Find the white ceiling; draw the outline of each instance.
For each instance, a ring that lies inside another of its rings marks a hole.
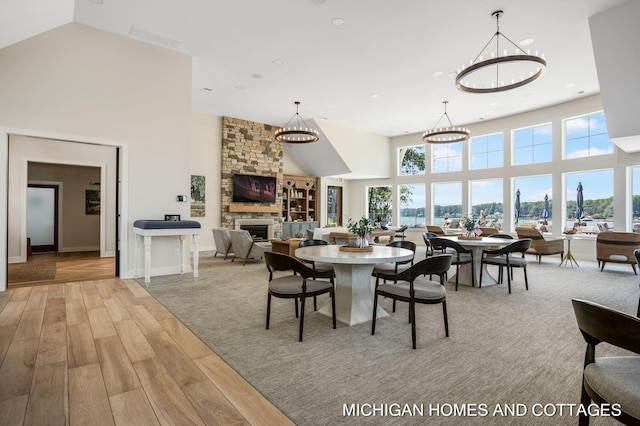
[[[598,93],[599,88],[588,23],[588,17],[621,4],[625,0],[487,0],[451,0],[447,1],[403,0],[114,0],[3,0],[0,10],[0,48],[72,21],[138,39],[154,36],[156,42],[193,56],[193,111],[234,117],[283,126],[295,112],[294,101],[301,101],[300,114],[305,119],[326,119],[338,124],[386,136],[420,132],[435,125],[443,111],[442,101],[449,100],[448,113],[456,126],[527,111]],[[491,13],[499,9],[505,10],[500,22],[500,30],[516,43],[529,37],[535,40],[529,48],[543,52],[548,63],[545,75],[533,84],[504,93],[479,95],[459,92],[448,75],[477,55],[496,30]],[[343,26],[332,25],[333,18],[344,19]],[[131,35],[133,27],[144,33],[148,35]]]

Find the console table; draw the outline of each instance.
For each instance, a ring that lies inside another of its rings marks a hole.
[[[184,245],[185,236],[192,236],[193,246],[193,276],[196,280],[198,276],[198,235],[200,234],[201,226],[199,222],[193,221],[136,220],[133,226],[133,230],[135,235],[134,258],[134,275],[138,277],[137,259],[137,255],[140,237],[144,239],[144,282],[147,288],[150,282],[151,254],[151,249],[152,237],[178,236],[180,244],[180,273],[184,274],[185,243]]]

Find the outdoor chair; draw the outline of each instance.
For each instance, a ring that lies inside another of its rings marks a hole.
[[[430,240],[431,244],[442,248],[447,253],[452,255],[451,264],[456,266],[456,275],[455,290],[458,291],[459,271],[459,265],[469,264],[473,265],[474,259],[472,249],[464,247],[455,241],[443,238],[435,237]],[[475,274],[471,273],[472,281],[472,286],[475,287]]]
[[[225,228],[213,228],[212,231],[214,242],[216,249],[214,256],[215,258],[219,254],[225,255],[224,256],[225,261],[230,253],[231,255],[233,252],[229,230]]]
[[[496,249],[483,250],[482,255],[482,263],[485,265],[497,265],[499,268],[498,283],[503,283],[504,275],[504,267],[507,271],[508,291],[511,294],[512,268],[522,268],[524,273],[525,285],[526,290],[528,290],[528,281],[526,268],[527,264],[524,254],[529,248],[531,244],[531,239],[524,239],[522,240],[517,240],[510,244],[504,247]],[[482,280],[484,268],[480,268],[480,272],[479,287],[482,288]],[[512,256],[513,253],[521,253],[521,256]]]
[[[596,240],[596,254],[598,265],[602,272],[607,262],[631,264],[635,275],[637,275],[636,265],[637,261],[634,255],[634,251],[640,248],[640,234],[629,232],[619,232],[612,231],[608,232],[602,232],[597,235]]]
[[[426,228],[427,228],[427,232],[431,232],[436,234],[440,236],[442,236],[446,235],[444,229],[440,226],[431,225],[427,225]]]
[[[408,226],[406,225],[404,225],[399,228],[395,230],[395,233],[394,238],[396,238],[404,240],[406,237],[405,232],[408,228]]]
[[[624,424],[640,424],[640,356],[635,355],[596,357],[596,346],[602,342],[640,355],[640,319],[619,311],[585,300],[573,299],[572,303],[578,326],[587,344],[582,377],[581,406],[587,407],[592,403],[611,406],[616,403],[619,409],[611,412],[612,416]],[[579,425],[589,425],[589,410],[581,410]]]
[[[535,254],[539,264],[541,263],[541,257],[544,255],[552,255],[559,254],[562,262],[564,255],[564,240],[559,238],[553,239],[545,239],[541,232],[539,230],[532,228],[517,227],[516,232],[519,239],[524,239],[528,238],[532,240],[531,246],[527,252],[529,254]]]
[[[336,328],[334,285],[333,271],[316,271],[306,266],[295,258],[285,254],[273,252],[265,252],[264,257],[269,273],[269,277],[266,322],[266,329],[269,329],[272,296],[279,298],[294,298],[296,319],[299,315],[299,341],[303,341],[303,333],[305,306],[306,297],[314,297],[328,292],[331,299],[333,328]],[[289,271],[293,271],[294,275],[274,276],[274,271]],[[298,315],[298,300],[300,300],[300,312]]]
[[[262,258],[265,252],[270,251],[272,247],[270,242],[255,242],[247,230],[229,230],[231,241],[233,248],[234,256],[232,259],[232,263],[236,257],[243,259],[243,265],[245,265],[248,259]]]
[[[397,274],[388,274],[378,273],[376,278],[372,322],[372,335],[375,334],[378,295],[409,303],[409,321],[412,327],[412,341],[413,349],[416,349],[416,335],[415,304],[435,304],[442,303],[444,319],[445,335],[449,336],[447,312],[446,307],[446,289],[444,285],[444,275],[450,268],[452,255],[442,255],[427,258],[420,261],[404,271]],[[430,281],[422,278],[425,274],[439,275],[439,282]],[[395,284],[384,283],[389,280]]]
[[[486,237],[499,233],[498,229],[497,229],[494,227],[480,227],[480,229],[482,232],[481,236]]]

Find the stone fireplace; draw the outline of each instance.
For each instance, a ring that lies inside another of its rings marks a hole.
[[[235,219],[234,225],[234,229],[238,230],[243,229],[249,229],[251,234],[256,234],[253,232],[251,232],[251,229],[258,229],[252,227],[266,226],[266,239],[270,240],[274,239],[274,221],[271,219]]]

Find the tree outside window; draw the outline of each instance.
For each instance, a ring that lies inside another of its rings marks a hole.
[[[632,183],[631,181],[632,189],[632,215],[634,224],[636,223],[640,223],[640,167],[633,167],[631,171],[631,175]]]
[[[392,217],[392,190],[391,186],[375,186],[373,187],[368,187],[367,190],[368,195],[367,199],[368,207],[368,217],[371,221],[380,222],[391,223]]]
[[[426,169],[425,154],[425,145],[418,145],[420,146],[403,147],[399,149],[399,154],[398,156],[400,165],[399,170],[399,175],[403,176],[408,175],[420,175],[425,174]]]
[[[608,154],[612,154],[614,150],[612,141],[608,137],[608,133],[604,113],[596,113],[564,120],[566,141],[565,146],[565,158],[569,159]]]

